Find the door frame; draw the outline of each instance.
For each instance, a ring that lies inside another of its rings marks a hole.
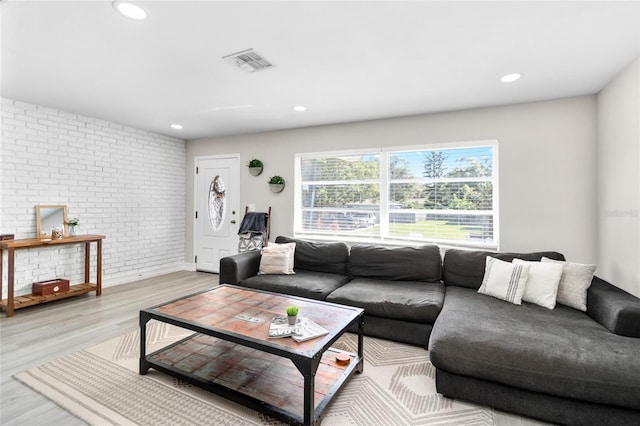
[[[200,161],[222,159],[238,159],[238,168],[237,172],[238,178],[238,187],[237,206],[232,206],[232,208],[237,207],[236,211],[240,212],[239,208],[240,204],[241,186],[241,182],[240,153],[231,153],[227,154],[207,155],[194,157],[194,164],[192,172],[193,174],[193,203],[192,226],[193,232],[192,236],[193,244],[192,250],[193,256],[193,270],[197,271],[197,263],[195,260],[197,253],[197,221],[195,214],[198,208],[198,179],[196,171]]]

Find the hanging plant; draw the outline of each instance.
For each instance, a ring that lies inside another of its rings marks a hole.
[[[260,160],[256,159],[252,159],[249,163],[248,165],[249,171],[253,176],[257,176],[261,174],[263,170],[263,162]]]
[[[278,193],[283,191],[285,185],[285,181],[283,177],[276,175],[277,176],[272,176],[268,182],[270,186],[271,191],[275,193]]]

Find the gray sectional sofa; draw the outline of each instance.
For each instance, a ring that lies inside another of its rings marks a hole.
[[[589,288],[586,313],[561,305],[551,309],[528,303],[515,305],[477,292],[484,275],[486,257],[490,256],[509,261],[515,258],[536,261],[544,257],[564,261],[561,253],[547,252],[521,254],[455,250],[446,250],[443,261],[437,246],[390,248],[370,246],[354,246],[349,249],[344,243],[317,243],[278,236],[276,243],[296,242],[295,275],[257,275],[260,262],[260,252],[249,252],[221,259],[220,282],[233,284],[361,307],[365,309],[365,334],[428,347],[430,359],[436,370],[437,391],[448,397],[462,399],[561,424],[608,424],[613,425],[640,424],[640,300],[595,276]]]

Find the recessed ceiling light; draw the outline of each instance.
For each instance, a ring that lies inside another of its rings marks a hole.
[[[516,81],[521,78],[521,74],[517,73],[511,73],[513,74],[508,74],[503,76],[500,80],[501,82],[505,83],[512,82]]]
[[[302,112],[306,111],[307,108],[305,106],[301,105],[297,105],[293,107],[293,110],[297,112]]]
[[[147,16],[146,12],[139,6],[132,3],[125,2],[119,1],[114,1],[113,6],[117,11],[126,17],[136,20],[144,20]]]
[[[184,129],[183,128],[183,126],[179,124],[173,123],[175,124],[171,124],[171,128],[178,130]]]

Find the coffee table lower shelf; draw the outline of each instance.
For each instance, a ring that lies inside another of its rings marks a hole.
[[[292,424],[303,424],[304,390],[304,378],[291,360],[275,355],[202,334],[197,333],[146,356],[145,360],[148,366],[198,386],[266,414]],[[323,411],[347,379],[356,371],[361,371],[362,361],[357,354],[329,348],[323,355],[315,376],[315,421],[319,420]],[[335,361],[338,353],[348,354],[352,360],[346,365],[340,365]]]

